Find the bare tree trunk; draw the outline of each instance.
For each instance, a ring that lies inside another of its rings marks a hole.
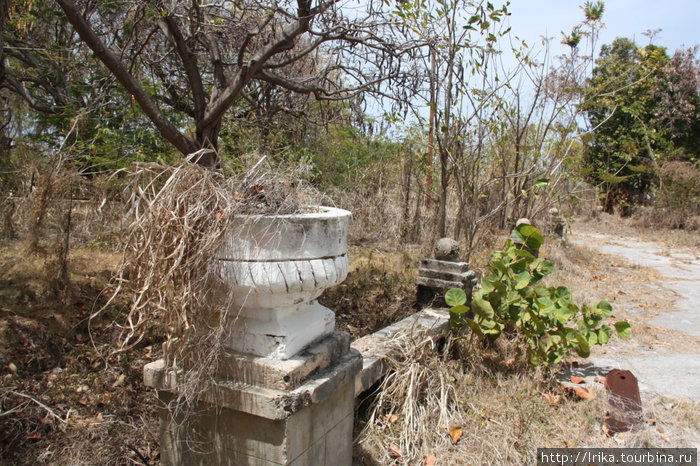
[[[72,286],[70,278],[69,263],[70,241],[70,237],[72,222],[73,192],[71,188],[69,202],[68,206],[61,219],[60,226],[60,230],[58,234],[58,238],[59,247],[57,253],[57,268],[54,286],[57,296],[67,308],[72,304]]]
[[[423,187],[419,182],[419,190],[417,194],[415,204],[413,217],[412,226],[409,237],[412,242],[417,242],[420,236],[421,226],[421,208],[423,192]]]
[[[15,213],[17,209],[16,202],[8,197],[8,199],[3,209],[3,213],[4,221],[3,232],[4,236],[8,239],[16,239],[16,234],[14,226],[13,219]]]
[[[449,183],[447,168],[447,154],[442,150],[440,156],[441,166],[441,188],[438,215],[438,235],[441,239],[446,236],[446,220],[447,198]]]
[[[408,151],[404,154],[403,167],[402,171],[403,173],[403,207],[401,225],[401,235],[402,241],[406,241],[408,237],[410,224],[410,199],[412,180],[413,164],[410,153]]]
[[[29,253],[35,253],[39,251],[39,240],[42,228],[48,207],[48,202],[54,187],[54,178],[53,173],[48,173],[44,175],[40,175],[38,183],[37,191],[32,208],[32,213],[30,227],[28,235],[26,250]]]
[[[434,154],[434,135],[436,119],[436,64],[435,52],[431,50],[431,62],[430,85],[430,102],[429,123],[427,172],[426,181],[426,210],[429,211],[431,207],[432,173],[432,162]]]

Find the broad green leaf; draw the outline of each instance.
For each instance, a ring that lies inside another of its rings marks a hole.
[[[609,326],[605,325],[604,325],[598,330],[597,341],[598,339],[598,344],[602,345],[608,342],[610,339],[612,335],[612,330]]]
[[[515,249],[513,251],[516,257],[521,257],[527,259],[527,263],[529,263],[535,260],[535,257],[529,252],[525,250]]]
[[[494,316],[494,311],[490,303],[481,296],[477,295],[472,301],[472,309],[475,314],[485,319],[492,319]]]
[[[589,347],[596,345],[599,341],[597,332],[591,331],[587,336],[588,343]]]
[[[475,334],[481,338],[484,338],[484,334],[481,329],[480,325],[478,323],[471,319],[467,319],[467,323],[470,328]]]
[[[452,288],[446,292],[444,299],[447,305],[452,307],[453,306],[464,305],[467,301],[467,297],[466,293],[463,289],[457,288]]]
[[[558,301],[567,306],[571,298],[571,294],[569,290],[565,286],[560,286],[554,290],[553,295],[553,299]]]
[[[517,276],[515,288],[517,290],[523,289],[529,285],[531,277],[531,275],[528,271],[524,271]]]
[[[555,313],[555,316],[557,320],[560,325],[563,325],[567,323],[571,317],[571,314],[568,308],[560,307],[559,307]]]
[[[497,323],[493,320],[488,319],[484,319],[480,321],[480,325],[482,329],[484,331],[496,328],[497,327]]]
[[[627,322],[625,321],[615,322],[614,326],[619,336],[624,339],[629,337],[631,333],[631,325]]]
[[[601,301],[596,305],[597,309],[601,310],[601,314],[605,317],[610,317],[613,313],[613,309],[611,305],[608,301]]]
[[[529,349],[528,350],[528,360],[531,366],[539,366],[540,362],[539,356],[536,352]]]
[[[576,342],[577,343],[574,348],[579,356],[586,358],[590,356],[590,346],[586,338],[580,333],[576,332],[575,334]]]
[[[484,334],[490,338],[488,339],[494,340],[498,338],[501,334],[503,327],[504,326],[495,322],[494,321],[494,326],[491,328],[485,328],[487,329],[482,328]]]
[[[514,274],[518,275],[524,272],[528,272],[529,273],[527,265],[528,266],[529,261],[525,258],[520,258],[511,264],[511,268],[512,268]],[[513,252],[517,251],[518,250],[513,250]]]
[[[543,275],[548,275],[552,273],[554,268],[552,263],[548,260],[544,260],[541,265],[538,269]]]
[[[530,250],[538,250],[543,243],[544,239],[540,230],[533,226],[528,224],[520,224],[513,231],[514,237]]]

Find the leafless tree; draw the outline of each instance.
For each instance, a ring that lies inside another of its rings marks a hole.
[[[395,26],[383,12],[383,7],[370,1],[362,4],[342,4],[340,0],[256,0],[199,2],[170,0],[101,2],[93,0],[55,0],[80,37],[130,94],[164,137],[183,154],[200,153],[197,162],[206,166],[216,166],[219,134],[224,116],[233,106],[239,118],[267,104],[267,111],[294,111],[285,105],[294,103],[289,99],[277,99],[270,105],[270,93],[289,93],[311,96],[316,100],[342,100],[367,90],[381,93],[382,84],[390,79],[406,78],[405,57],[418,50],[415,45],[400,40],[396,34],[388,34],[387,30]]]

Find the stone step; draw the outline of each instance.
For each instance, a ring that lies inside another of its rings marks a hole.
[[[449,281],[456,281],[466,283],[476,276],[474,271],[468,271],[464,273],[456,273],[444,271],[439,271],[431,269],[421,267],[418,272],[418,276],[422,277],[439,279]]]
[[[421,267],[432,270],[449,272],[452,273],[466,273],[469,269],[469,264],[465,262],[454,262],[435,259],[426,258],[421,260]]]
[[[452,288],[463,288],[468,285],[471,288],[471,284],[459,281],[443,280],[436,278],[431,278],[419,276],[416,279],[416,284],[426,286],[431,288],[440,289],[446,291]]]

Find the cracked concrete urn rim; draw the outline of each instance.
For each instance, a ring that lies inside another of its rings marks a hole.
[[[228,348],[246,353],[287,359],[312,342],[332,332],[335,325],[335,314],[315,301],[324,290],[341,282],[346,278],[348,270],[347,247],[347,233],[351,212],[331,207],[308,207],[301,214],[240,216],[226,229],[222,246],[218,254],[218,264],[223,292],[220,296],[227,297],[232,318],[233,332],[225,344]]]
[[[228,285],[234,294],[234,304],[245,307],[257,307],[288,306],[315,299],[327,288],[342,282],[347,274],[347,233],[351,212],[333,207],[306,207],[312,211],[299,214],[242,216],[226,230],[223,244],[218,253],[218,258],[222,282]]]
[[[224,243],[220,249],[218,256],[219,260],[245,261],[304,260],[340,256],[347,252],[347,230],[351,212],[340,208],[321,206],[306,206],[303,213],[274,215],[237,215],[224,233]]]

